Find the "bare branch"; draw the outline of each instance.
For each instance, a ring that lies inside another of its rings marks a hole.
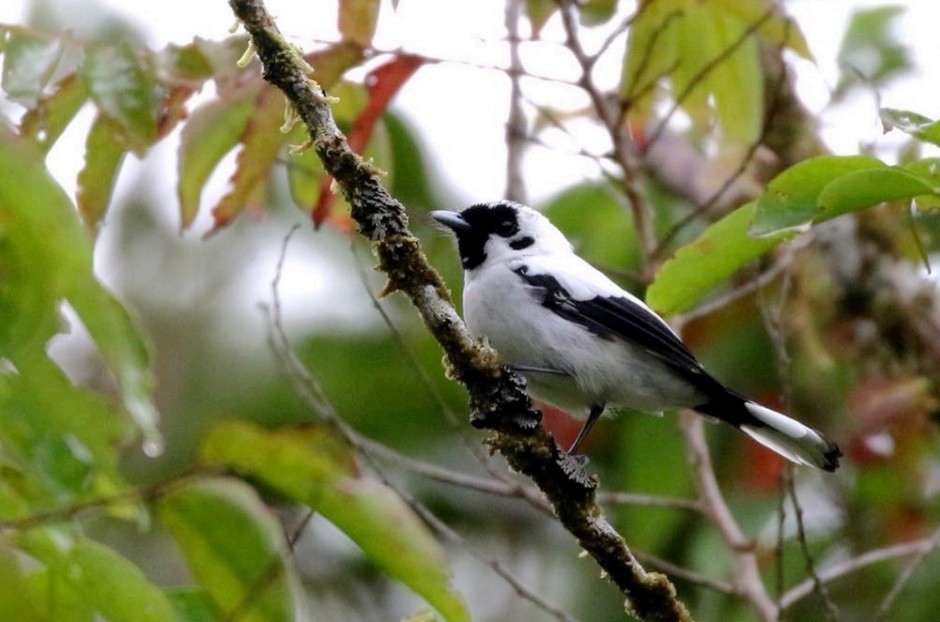
[[[744,535],[727,505],[716,480],[704,434],[702,417],[690,411],[681,411],[680,416],[680,426],[685,437],[689,461],[692,467],[701,500],[706,512],[727,544],[733,557],[736,569],[735,590],[750,602],[765,622],[775,622],[777,618],[777,608],[766,591],[760,573],[755,552],[755,544]]]
[[[926,541],[922,549],[918,551],[901,572],[897,578],[889,591],[885,596],[879,606],[875,619],[885,619],[897,597],[913,576],[915,572],[924,562],[929,554],[936,550],[940,543],[940,529],[937,529]]]
[[[857,556],[818,572],[819,579],[825,584],[854,573],[869,566],[886,561],[913,555],[925,555],[937,549],[940,544],[940,532],[936,532],[929,537],[914,541],[873,550]],[[807,579],[786,592],[780,600],[781,610],[785,610],[812,593],[814,589],[813,579]]]

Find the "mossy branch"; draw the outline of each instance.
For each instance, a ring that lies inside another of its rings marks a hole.
[[[399,291],[407,295],[446,354],[450,375],[463,384],[469,393],[472,425],[493,432],[488,441],[491,447],[505,456],[512,468],[531,478],[547,498],[560,521],[627,597],[633,612],[641,618],[655,620],[690,620],[690,615],[666,575],[644,571],[616,530],[609,524],[595,499],[596,479],[586,478],[578,466],[538,424],[541,414],[533,408],[520,378],[500,365],[496,352],[474,340],[455,310],[443,280],[429,264],[416,237],[409,230],[405,208],[383,188],[374,169],[350,149],[344,135],[338,130],[326,94],[313,80],[300,52],[283,38],[261,0],[230,0],[230,6],[248,31],[262,63],[264,79],[282,91],[308,130],[311,143],[329,174],[333,176],[351,207],[359,232],[370,240],[381,270],[388,276],[386,291]]]

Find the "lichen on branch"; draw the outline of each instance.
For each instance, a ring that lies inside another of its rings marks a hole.
[[[408,297],[444,351],[451,376],[462,383],[468,391],[474,427],[490,430],[489,446],[504,455],[512,468],[531,478],[551,504],[558,519],[628,598],[630,609],[641,618],[656,620],[690,620],[690,614],[667,577],[659,573],[645,571],[630,551],[621,535],[609,524],[595,499],[596,479],[586,477],[578,466],[538,424],[541,414],[533,408],[521,378],[502,366],[494,351],[473,338],[455,310],[443,280],[425,258],[417,238],[410,232],[405,208],[384,189],[374,168],[351,150],[333,118],[327,95],[313,80],[301,53],[283,37],[261,0],[230,0],[231,7],[250,35],[263,67],[263,78],[282,91],[308,130],[311,145],[351,206],[359,233],[369,239],[388,282],[384,292],[400,291]]]

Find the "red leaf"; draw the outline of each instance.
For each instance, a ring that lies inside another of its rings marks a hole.
[[[381,117],[393,97],[402,86],[426,60],[422,57],[408,54],[402,54],[395,57],[390,61],[378,67],[367,75],[365,83],[368,94],[368,101],[365,107],[356,118],[348,135],[348,146],[356,153],[361,153],[370,140],[376,123]],[[325,177],[321,183],[321,191],[318,203],[312,214],[314,226],[318,228],[329,217],[336,197],[330,191],[332,177]]]

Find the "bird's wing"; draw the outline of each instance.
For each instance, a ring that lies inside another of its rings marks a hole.
[[[515,263],[511,268],[517,274],[540,304],[566,320],[573,322],[606,339],[618,339],[638,345],[697,385],[710,384],[714,382],[666,322],[636,297],[623,290],[604,275],[575,255],[560,258],[550,257],[529,257]]]

